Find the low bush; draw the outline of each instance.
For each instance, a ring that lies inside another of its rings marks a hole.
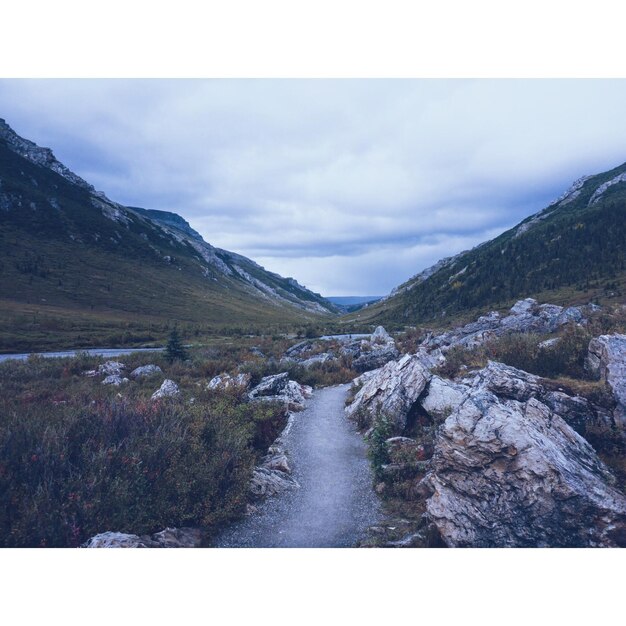
[[[99,378],[82,377],[81,372],[96,365],[97,359],[87,358],[56,360],[32,359],[28,362],[8,362],[0,365],[0,546],[76,546],[96,533],[111,530],[141,534],[156,532],[168,526],[201,526],[210,530],[241,513],[247,499],[247,485],[253,466],[287,422],[283,406],[267,403],[246,403],[235,393],[206,392],[204,380],[194,379],[192,370],[176,369],[182,395],[154,402],[149,399],[160,380],[134,380],[119,388],[102,385]],[[165,376],[173,375],[164,362]],[[137,355],[123,361],[137,363]]]

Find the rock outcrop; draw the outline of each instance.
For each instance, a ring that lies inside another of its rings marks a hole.
[[[427,501],[427,512],[447,545],[457,547],[626,546],[626,498],[612,486],[614,479],[587,442],[544,404],[532,397],[526,401],[503,400],[480,384],[446,420],[439,431],[430,472],[424,480],[433,493]]]
[[[563,307],[551,304],[541,304],[531,298],[518,301],[510,310],[510,315],[502,317],[498,312],[491,312],[466,325],[436,336],[428,336],[421,345],[428,350],[439,348],[445,352],[451,348],[457,346],[468,348],[473,348],[493,338],[513,333],[552,333],[565,324],[572,323],[585,324],[589,313],[598,308],[591,305],[580,307]]]
[[[179,396],[180,390],[177,384],[173,381],[169,379],[165,379],[162,384],[160,388],[153,393],[151,397],[152,400],[157,400],[162,398]]]
[[[492,360],[480,371],[470,373],[455,382],[431,374],[432,365],[423,353],[392,361],[380,369],[363,375],[354,382],[362,386],[346,410],[348,415],[366,414],[371,422],[378,413],[385,413],[393,425],[395,434],[401,434],[411,415],[413,438],[397,436],[385,441],[389,462],[381,467],[381,487],[398,485],[405,497],[422,502],[426,509],[424,527],[432,528],[444,545],[476,547],[551,546],[626,546],[626,497],[614,486],[615,478],[581,434],[614,432],[613,416],[585,398],[567,393],[539,377]],[[613,352],[620,354],[616,341]]]
[[[586,367],[592,376],[605,381],[611,387],[616,403],[614,414],[616,423],[621,429],[626,429],[626,335],[619,334],[602,335],[590,341],[586,363]]]

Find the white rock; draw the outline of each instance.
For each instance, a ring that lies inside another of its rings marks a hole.
[[[603,335],[591,340],[588,349],[588,354],[585,365],[590,374],[596,378],[606,381],[611,388],[617,405],[614,414],[616,423],[621,429],[626,429],[626,335],[619,334]]]
[[[242,389],[247,389],[250,382],[250,374],[242,373],[233,376],[227,373],[223,373],[211,379],[207,385],[207,389],[211,390]]]
[[[446,545],[472,547],[611,546],[626,545],[626,498],[612,486],[614,479],[587,442],[546,406],[533,398],[525,402],[498,399],[494,394],[480,388],[473,391],[454,413],[448,417],[439,431],[431,470],[424,481],[433,492],[427,502],[428,517],[435,523]]]
[[[180,394],[180,390],[177,384],[173,381],[169,379],[165,379],[162,384],[160,388],[154,392],[151,398],[153,400],[155,400],[166,397],[174,397]]]
[[[430,371],[424,365],[419,355],[406,355],[397,361],[391,361],[368,377],[350,405],[346,409],[347,417],[354,417],[358,412],[366,416],[371,424],[378,413],[386,415],[393,423],[398,432],[404,429],[409,411],[426,386],[431,377]]]
[[[460,405],[469,392],[468,386],[458,384],[451,381],[445,380],[437,376],[433,376],[428,385],[425,396],[420,401],[422,408],[432,417],[439,419],[445,418]]]
[[[103,385],[108,385],[119,386],[129,382],[129,379],[124,377],[124,378],[119,375],[108,375],[102,382]]]
[[[141,366],[135,369],[130,373],[130,377],[135,379],[140,378],[148,377],[157,374],[162,374],[162,370],[159,366],[152,364]]]

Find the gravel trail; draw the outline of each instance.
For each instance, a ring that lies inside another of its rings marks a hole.
[[[268,500],[259,507],[257,512],[225,530],[216,540],[215,547],[353,547],[367,527],[376,523],[380,518],[379,501],[372,488],[372,478],[364,442],[352,423],[344,416],[344,405],[348,384],[316,390],[305,410],[297,414],[291,428],[284,438],[294,476],[301,488],[289,491]]]

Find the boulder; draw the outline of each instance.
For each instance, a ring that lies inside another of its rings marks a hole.
[[[160,399],[166,397],[174,397],[180,395],[180,390],[177,384],[173,381],[169,379],[165,379],[162,384],[160,388],[154,392],[151,398],[153,400]]]
[[[137,379],[144,378],[152,376],[156,374],[163,374],[162,370],[159,366],[152,364],[142,366],[138,367],[130,373],[130,378]]]
[[[454,547],[549,547],[626,546],[626,498],[612,486],[614,479],[589,444],[548,407],[534,398],[523,401],[499,398],[485,387],[483,380],[446,420],[439,431],[429,473],[423,481],[432,494],[427,501],[427,516],[436,526],[445,544]]]
[[[289,380],[289,375],[286,371],[278,374],[264,377],[250,392],[250,398],[253,399],[263,397],[269,397],[278,395],[282,392]]]
[[[248,388],[251,378],[250,374],[242,373],[233,376],[227,373],[223,373],[211,379],[207,385],[207,389],[212,390],[220,390],[235,389],[244,390]]]
[[[306,400],[311,397],[312,392],[312,388],[298,383],[289,379],[287,372],[275,375],[264,377],[257,386],[252,389],[248,395],[251,400],[270,401],[275,401],[282,402],[289,408],[293,410],[299,410],[304,408]]]
[[[614,334],[612,335],[602,335],[591,340],[588,349],[588,354],[585,365],[590,374],[594,377],[605,381],[611,387],[616,404],[614,415],[616,424],[622,429],[626,429],[626,334]]]
[[[389,344],[372,344],[371,349],[361,352],[359,356],[352,361],[352,366],[355,371],[362,372],[378,369],[390,361],[397,358],[399,353],[394,343]]]
[[[371,343],[392,343],[394,342],[393,338],[389,335],[383,326],[378,326],[372,334],[371,337]]]
[[[390,420],[394,427],[395,432],[402,432],[406,425],[409,412],[431,378],[430,370],[424,365],[419,355],[406,355],[399,360],[390,362],[366,378],[351,404],[346,409],[347,417],[355,417],[358,412],[364,418],[366,422],[371,424],[378,413],[386,415]]]
[[[83,548],[189,548],[200,547],[202,543],[202,530],[193,528],[167,528],[150,536],[141,536],[118,532],[107,532],[96,535],[83,544]]]

